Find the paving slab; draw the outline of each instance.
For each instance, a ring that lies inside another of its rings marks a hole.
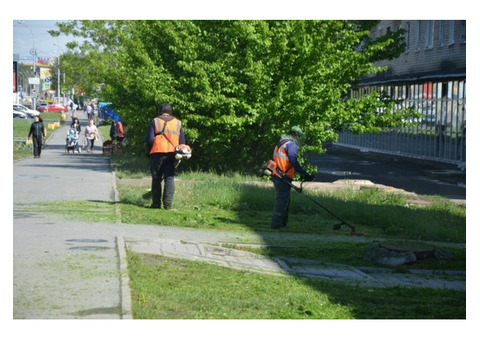
[[[136,253],[156,255],[173,258],[181,258],[190,260],[206,262],[235,269],[269,274],[303,276],[319,279],[332,279],[365,287],[426,287],[440,289],[466,290],[466,281],[459,279],[464,273],[447,279],[433,278],[430,272],[414,274],[402,274],[389,270],[387,274],[368,268],[359,268],[341,264],[315,262],[317,261],[280,258],[272,258],[245,251],[200,242],[153,238],[126,237],[124,241],[128,250]]]

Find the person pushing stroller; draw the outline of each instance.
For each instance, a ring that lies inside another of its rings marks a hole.
[[[69,151],[75,152],[75,149],[79,154],[81,151],[81,149],[78,144],[78,138],[81,131],[81,127],[79,121],[77,117],[74,117],[71,126],[67,132],[66,145],[65,151],[69,154]]]

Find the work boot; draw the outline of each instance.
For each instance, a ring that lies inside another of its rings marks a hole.
[[[277,230],[285,227],[286,225],[285,220],[283,214],[278,212],[274,212],[273,214],[271,226],[271,229]]]

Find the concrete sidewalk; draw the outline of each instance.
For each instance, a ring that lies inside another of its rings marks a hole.
[[[110,228],[102,228],[86,223],[73,223],[62,219],[31,212],[35,202],[55,201],[100,201],[113,202],[115,198],[115,179],[109,159],[102,155],[102,142],[98,140],[93,153],[65,153],[65,140],[68,126],[64,125],[52,132],[39,159],[31,157],[13,163],[13,318],[41,319],[98,318],[131,318],[123,239],[119,241],[117,230]],[[82,121],[82,134],[86,125],[86,120]]]
[[[114,197],[113,184],[114,178],[109,158],[102,156],[102,140],[96,141],[93,154],[85,153],[65,153],[65,148],[68,125],[63,125],[49,134],[47,142],[41,154],[41,158],[35,159],[31,157],[14,162],[13,180],[14,186],[13,203],[23,203],[41,201],[78,200],[101,200],[112,201]],[[80,143],[83,138],[83,134],[87,121],[82,121],[82,134],[79,139]]]

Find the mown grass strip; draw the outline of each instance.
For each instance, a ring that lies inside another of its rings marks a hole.
[[[295,277],[280,277],[233,270],[218,266],[184,260],[175,260],[154,256],[129,253],[128,258],[133,312],[134,318],[143,319],[464,319],[466,315],[466,293],[456,291],[408,288],[365,288],[336,282]]]

